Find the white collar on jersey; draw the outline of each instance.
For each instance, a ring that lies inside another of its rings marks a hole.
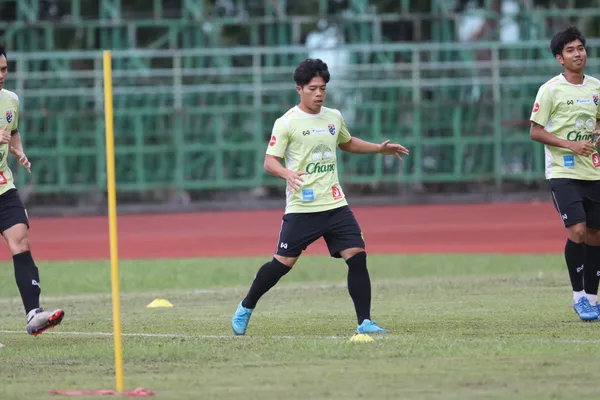
[[[566,83],[572,86],[576,86],[576,87],[585,85],[587,81],[587,77],[588,76],[584,75],[582,84],[574,84],[569,82],[565,77],[563,73],[562,72],[559,76],[561,80],[562,80]]]
[[[318,114],[311,114],[306,112],[301,109],[300,108],[300,107],[296,105],[295,107],[297,110],[297,111],[306,116],[311,117],[317,117],[321,115],[322,115],[322,109],[323,111],[322,107],[320,111]]]

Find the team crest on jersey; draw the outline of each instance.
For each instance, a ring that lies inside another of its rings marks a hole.
[[[336,130],[335,129],[335,125],[333,124],[329,124],[328,127],[328,129],[331,135],[335,135]]]
[[[13,119],[13,114],[12,110],[8,110],[6,113],[6,120],[8,124],[12,123]]]
[[[593,101],[596,106],[598,106],[599,102],[599,95],[597,94],[593,94]]]

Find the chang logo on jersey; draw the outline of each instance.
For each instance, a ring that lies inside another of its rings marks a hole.
[[[333,164],[309,163],[306,168],[306,172],[309,174],[322,173],[334,172],[335,170],[335,164]]]
[[[567,140],[572,141],[593,140],[595,136],[591,133],[588,134],[576,131],[572,131],[567,134]]]
[[[594,138],[593,133],[596,127],[596,119],[586,114],[581,114],[583,115],[578,116],[575,122],[575,130],[568,133],[566,138],[570,141],[593,140]]]
[[[306,170],[307,174],[335,172],[335,155],[333,151],[327,146],[323,144],[319,144],[313,151],[311,155],[311,160],[313,161],[306,166]]]
[[[593,132],[595,130],[596,124],[596,119],[591,117],[591,116],[583,114],[579,116],[576,120],[575,124],[575,128],[578,130],[585,130],[589,132]]]

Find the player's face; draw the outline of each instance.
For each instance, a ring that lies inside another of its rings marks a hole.
[[[297,86],[297,91],[300,95],[302,104],[308,109],[317,113],[319,112],[325,100],[326,96],[326,83],[322,77],[314,77],[308,84],[303,87]]]
[[[562,55],[557,55],[557,60],[564,66],[567,71],[578,72],[582,72],[584,68],[587,61],[587,54],[585,48],[579,39],[574,41],[566,44],[562,52]]]
[[[5,56],[1,55],[0,56],[0,90],[2,89],[4,85],[5,79],[8,73],[7,61]]]

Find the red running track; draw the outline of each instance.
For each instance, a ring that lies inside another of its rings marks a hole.
[[[354,212],[363,230],[368,252],[372,254],[435,253],[559,253],[563,251],[566,232],[559,217],[551,203],[517,203],[375,207],[354,207]],[[147,215],[126,215],[118,217],[119,259],[189,258],[196,257],[249,256],[268,256],[275,250],[283,210],[249,211]],[[109,259],[108,217],[32,218],[30,234],[33,254],[36,260]],[[328,254],[322,238],[309,247],[305,254]],[[0,256],[6,260],[11,259],[7,246]]]

